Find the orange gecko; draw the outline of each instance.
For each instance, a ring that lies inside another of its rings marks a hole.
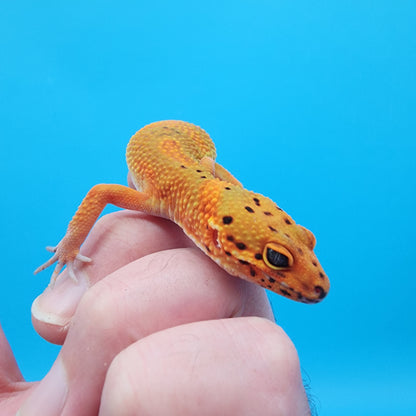
[[[180,226],[199,248],[230,274],[260,285],[293,300],[306,303],[317,303],[327,295],[330,284],[314,253],[315,237],[310,231],[294,222],[292,218],[267,197],[247,190],[226,170],[215,162],[216,153],[214,144],[206,132],[193,124],[181,121],[159,121],[146,126],[133,135],[128,145],[126,154],[128,166],[135,189],[115,184],[100,184],[93,187],[87,194],[70,223],[64,237],[56,247],[47,247],[54,255],[34,272],[36,273],[57,262],[51,281],[52,286],[62,268],[66,265],[70,276],[75,280],[74,263],[76,259],[85,262],[92,261],[79,253],[80,247],[107,203],[123,208],[140,211],[170,219]]]

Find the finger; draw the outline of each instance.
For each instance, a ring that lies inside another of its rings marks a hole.
[[[74,283],[64,270],[53,288],[48,287],[32,304],[32,321],[35,328],[42,337],[53,343],[62,344],[65,338],[68,326],[80,300],[88,288],[112,272],[132,261],[151,253],[172,248],[190,246],[194,245],[184,234],[180,228],[170,221],[160,218],[147,216],[140,213],[129,211],[121,211],[102,217],[98,222],[87,239],[83,247],[83,254],[94,259],[91,264],[78,264],[76,271],[78,282]]]
[[[31,384],[25,382],[16,362],[15,358],[1,326],[0,324],[0,398],[2,414],[15,414],[26,393],[24,391],[28,390],[31,386]]]
[[[3,331],[3,330],[0,324],[0,389],[2,390],[14,383],[24,381],[23,377],[19,369],[16,361],[12,351]]]
[[[59,357],[58,371],[51,376],[55,388],[62,396],[59,402],[63,408],[56,409],[56,414],[69,415],[88,415],[97,414],[101,391],[107,369],[115,355],[132,343],[152,333],[174,326],[195,321],[228,317],[240,315],[250,310],[250,306],[244,302],[256,296],[250,294],[251,290],[264,292],[260,288],[242,280],[230,276],[196,248],[184,248],[154,253],[144,257],[119,269],[90,289],[82,299],[72,321],[68,335]],[[41,383],[39,395],[51,385]],[[30,400],[24,409],[31,409]],[[58,389],[58,383],[64,386]]]
[[[112,363],[106,378],[99,416],[164,415],[177,416],[245,415],[307,415],[309,408],[302,382],[296,350],[290,340],[278,326],[264,319],[250,317],[246,318],[199,322],[180,326],[156,333],[135,343],[118,355]]]

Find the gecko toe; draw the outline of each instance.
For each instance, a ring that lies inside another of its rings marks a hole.
[[[69,262],[67,265],[68,273],[71,279],[76,283],[78,283],[78,280],[75,273],[74,268],[73,262]]]
[[[58,262],[53,272],[49,285],[50,288],[53,288],[57,279],[57,278],[61,271],[64,265],[58,261]]]
[[[78,253],[76,257],[76,259],[85,263],[88,263],[92,261],[92,259],[86,256],[82,255]]]
[[[44,270],[48,267],[53,264],[57,261],[59,260],[59,256],[55,253],[48,261],[44,263],[40,266],[34,271],[34,274],[36,274]]]

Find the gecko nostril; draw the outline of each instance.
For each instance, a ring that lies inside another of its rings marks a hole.
[[[327,294],[327,292],[320,286],[315,286],[315,292],[318,296],[319,299],[323,299]]]

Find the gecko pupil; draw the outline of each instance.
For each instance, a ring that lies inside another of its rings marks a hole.
[[[289,265],[289,261],[288,257],[276,251],[271,248],[267,248],[267,259],[271,265],[275,266],[276,267],[288,267]]]

